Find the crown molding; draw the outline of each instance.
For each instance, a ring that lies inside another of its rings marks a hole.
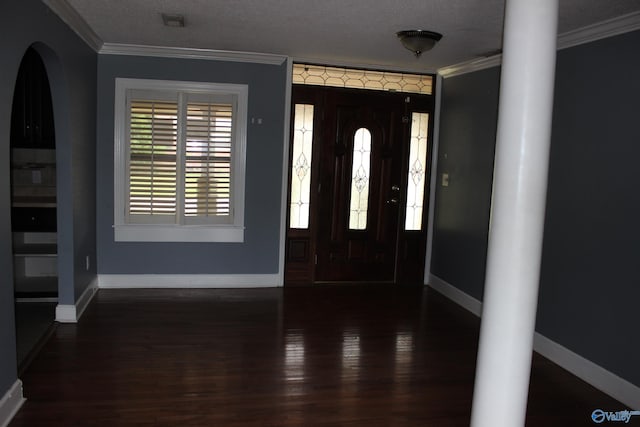
[[[218,60],[258,63],[274,65],[282,65],[288,58],[284,55],[279,55],[245,52],[236,52],[206,49],[170,47],[127,44],[104,43],[102,39],[98,36],[79,13],[65,0],[41,0],[48,7],[95,51],[101,54],[142,56],[151,56],[172,58]]]
[[[438,69],[438,74],[445,78],[456,76],[494,67],[501,65],[502,59],[502,54],[498,54],[492,56],[463,62]]]
[[[47,6],[64,22],[86,43],[95,51],[97,52],[103,47],[103,41],[93,30],[79,13],[65,0],[42,0],[45,5]]]
[[[640,12],[635,12],[624,15],[584,27],[558,35],[557,49],[560,50],[634,31],[640,30]],[[467,61],[438,69],[438,74],[446,78],[473,72],[500,65],[502,61],[502,54],[494,56]]]
[[[155,46],[128,44],[124,44],[104,43],[98,54],[119,55],[143,56],[188,59],[217,60],[239,62],[258,63],[272,65],[282,65],[288,58],[283,55],[268,54],[245,52],[237,52],[207,49]]]
[[[575,30],[564,33],[558,36],[558,50],[567,48],[630,32],[635,31],[640,29],[640,11],[624,15],[604,21]]]

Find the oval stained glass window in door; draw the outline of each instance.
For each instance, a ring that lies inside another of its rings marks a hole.
[[[365,230],[367,226],[370,169],[371,161],[371,132],[365,128],[361,128],[355,131],[353,149],[353,158],[351,178],[351,186],[349,220],[349,230]]]

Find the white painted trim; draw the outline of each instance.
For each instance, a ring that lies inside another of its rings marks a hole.
[[[442,90],[441,90],[443,79],[441,75],[436,75],[435,96],[434,126],[433,139],[433,144],[431,149],[430,182],[427,228],[427,235],[425,261],[424,278],[422,283],[427,283],[430,277],[431,261],[433,249],[433,234],[435,218],[435,197],[438,183],[437,176],[439,138],[442,95]]]
[[[76,303],[77,311],[77,320],[79,320],[91,301],[94,297],[98,290],[98,280],[97,275],[85,290]]]
[[[185,59],[211,60],[251,63],[273,65],[281,65],[287,60],[287,56],[281,55],[247,52],[236,52],[210,49],[154,46],[130,44],[103,43],[98,54],[113,55],[144,56]]]
[[[534,350],[551,361],[600,390],[613,397],[634,410],[640,409],[640,387],[633,384],[551,340],[536,332],[534,335]]]
[[[639,11],[607,20],[575,30],[566,32],[558,36],[558,50],[580,45],[626,33],[638,30],[640,29],[640,11]]]
[[[77,323],[80,318],[98,290],[98,278],[96,277],[91,282],[82,294],[78,299],[75,304],[58,304],[56,308],[56,321],[62,323]]]
[[[98,287],[101,289],[129,289],[143,288],[147,289],[160,288],[178,288],[182,289],[199,288],[250,288],[281,287],[282,285],[279,274],[100,274],[98,277]]]
[[[614,36],[638,30],[640,29],[640,12],[635,12],[624,15],[607,20],[574,30],[563,33],[558,36],[557,49],[560,50]],[[463,62],[451,65],[438,69],[438,73],[446,78],[469,73],[501,65],[502,61],[502,54],[492,56]]]
[[[47,6],[65,23],[90,47],[96,52],[100,51],[103,45],[103,41],[87,23],[81,15],[65,0],[42,0],[45,5]]]
[[[618,400],[630,408],[635,410],[639,409],[640,395],[640,387],[635,385],[555,342],[536,332],[534,336],[534,350],[554,363],[601,391]],[[436,276],[430,275],[428,286],[432,288],[470,312],[480,317],[483,303]]]
[[[26,400],[23,396],[22,382],[18,379],[8,391],[4,395],[0,401],[0,427],[4,427],[8,426],[10,422]]]
[[[502,61],[502,55],[498,54],[493,56],[466,61],[438,69],[438,74],[445,78],[461,75],[494,67],[501,65]]]
[[[76,306],[72,304],[68,305],[58,304],[56,307],[56,321],[62,323],[77,323],[77,313]]]
[[[479,317],[481,316],[482,302],[462,291],[445,281],[434,275],[430,275],[427,285],[467,310]]]
[[[287,64],[284,114],[284,138],[283,142],[282,175],[281,206],[280,234],[279,257],[279,286],[284,286],[284,277],[286,258],[285,260],[286,248],[286,236],[288,224],[287,212],[288,208],[287,204],[288,196],[289,158],[290,142],[291,107],[292,89],[292,85],[293,63],[292,59],[288,57]]]
[[[238,226],[217,224],[209,225],[147,224],[117,224],[113,226],[114,232],[114,241],[119,242],[220,242],[235,243],[244,242],[244,234],[245,228],[242,224]],[[124,203],[124,199],[118,196],[118,201]]]

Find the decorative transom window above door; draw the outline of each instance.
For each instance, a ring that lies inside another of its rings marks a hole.
[[[292,83],[297,84],[362,89],[429,95],[433,95],[433,76],[425,74],[416,74],[387,71],[380,71],[337,67],[318,65],[295,63],[293,67]]]

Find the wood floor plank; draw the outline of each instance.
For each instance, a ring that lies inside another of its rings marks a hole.
[[[465,426],[469,424],[479,327],[478,319],[430,289],[383,286],[326,286],[315,288],[218,290],[101,290],[77,325],[61,324],[22,376],[27,401],[9,427],[134,426]],[[596,408],[624,409],[623,405],[604,395],[540,356],[534,356],[527,426],[589,426],[591,412]]]

